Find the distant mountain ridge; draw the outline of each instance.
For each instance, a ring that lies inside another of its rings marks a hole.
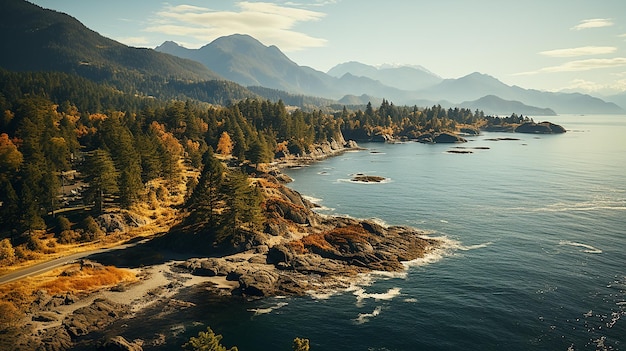
[[[198,49],[187,49],[173,42],[166,42],[154,49],[161,52],[198,61],[225,78],[246,86],[262,86],[267,88],[284,90],[292,93],[311,94],[324,97],[328,97],[338,93],[332,89],[332,79],[323,73],[307,67],[299,66],[285,55],[275,46],[265,46],[254,38],[248,35],[235,34],[225,37],[221,37]]]
[[[411,66],[396,66],[384,65],[381,67],[377,67],[353,61],[336,65],[327,72],[330,76],[341,77],[348,73],[357,76],[367,77],[378,81],[387,86],[394,87],[401,90],[414,91],[427,88],[441,82],[442,78],[427,70],[422,67],[419,68]]]
[[[519,115],[528,115],[551,116],[556,115],[555,111],[549,108],[540,108],[526,105],[518,101],[505,100],[494,95],[488,95],[474,101],[468,101],[460,103],[459,106],[472,110],[481,109],[485,114],[494,115],[510,115],[512,110]]]

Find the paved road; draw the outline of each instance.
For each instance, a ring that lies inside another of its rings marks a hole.
[[[45,262],[10,273],[0,277],[0,285],[4,284],[49,271],[55,268],[62,266],[91,255],[117,250],[124,249],[134,246],[140,243],[144,243],[148,239],[144,239],[136,243],[120,245],[115,247],[99,249],[78,253]]]

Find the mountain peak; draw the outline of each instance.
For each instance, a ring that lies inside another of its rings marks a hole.
[[[398,88],[403,90],[412,91],[423,89],[441,82],[442,79],[437,75],[420,66],[400,65],[393,65],[373,66],[354,61],[350,61],[337,65],[329,70],[328,74],[335,77],[342,77],[347,73],[360,77],[366,77],[380,82],[385,85]]]
[[[185,48],[184,47],[173,41],[165,41],[160,45],[155,48],[156,51],[166,51],[164,50],[175,48],[173,49],[183,48]]]

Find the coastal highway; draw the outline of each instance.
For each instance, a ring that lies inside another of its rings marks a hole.
[[[150,239],[145,239],[134,243],[125,244],[109,248],[98,249],[77,253],[37,264],[29,267],[18,270],[2,276],[0,276],[0,285],[15,281],[46,272],[58,267],[71,263],[74,261],[87,257],[91,255],[103,253],[111,251],[125,249],[136,245],[140,243],[144,243]]]

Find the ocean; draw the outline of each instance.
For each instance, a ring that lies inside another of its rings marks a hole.
[[[185,310],[185,318],[172,327],[152,320],[150,328],[168,328],[186,338],[209,326],[223,336],[222,343],[229,347],[235,345],[242,351],[263,350],[290,350],[294,337],[309,338],[312,351],[331,350],[379,351],[439,350],[626,350],[626,116],[550,116],[549,121],[563,125],[569,131],[560,135],[539,135],[504,133],[484,133],[463,144],[375,143],[361,144],[366,150],[345,153],[302,168],[284,171],[295,180],[289,186],[318,203],[320,213],[374,219],[389,225],[407,225],[422,229],[431,237],[441,238],[445,247],[426,258],[409,263],[405,273],[368,275],[350,290],[303,297],[280,297],[245,303],[220,300]],[[383,183],[354,183],[349,180],[356,173],[386,177]],[[467,154],[449,153],[449,150],[473,151]]]
[[[227,345],[229,340],[241,350],[288,350],[295,336],[309,338],[314,350],[626,350],[626,116],[567,115],[548,118],[551,122],[563,125],[569,131],[560,135],[540,135],[501,133],[484,133],[463,144],[427,145],[411,142],[396,144],[362,144],[367,150],[347,153],[303,168],[285,171],[296,180],[289,186],[322,205],[320,213],[377,219],[389,225],[409,225],[428,231],[428,236],[444,238],[447,248],[438,254],[410,265],[406,274],[374,276],[360,287],[328,296],[273,299],[245,307],[250,315],[219,329]],[[388,181],[374,184],[350,183],[351,174],[383,175]],[[447,153],[449,150],[467,150],[472,154]],[[515,137],[520,140],[496,140]]]

